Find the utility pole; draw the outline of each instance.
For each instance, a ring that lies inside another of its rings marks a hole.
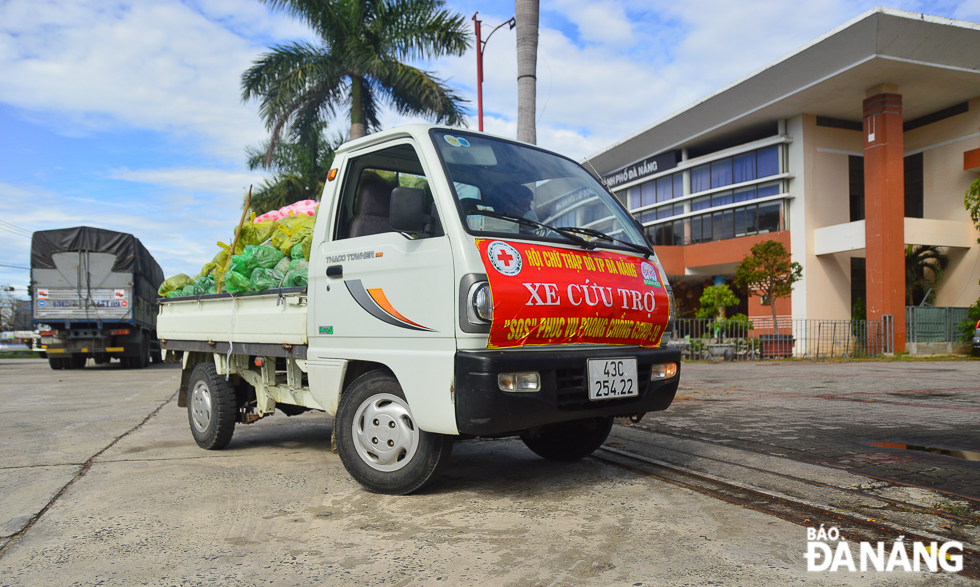
[[[477,55],[477,83],[478,105],[478,115],[479,131],[483,133],[483,108],[482,85],[484,79],[483,72],[483,57],[485,46],[492,34],[505,25],[509,24],[509,28],[513,29],[516,25],[514,17],[493,29],[486,39],[481,42],[481,21],[477,19],[478,11],[473,16]]]
[[[518,113],[517,140],[536,145],[536,63],[538,39],[539,7],[539,0],[516,0],[516,5],[518,80]]]

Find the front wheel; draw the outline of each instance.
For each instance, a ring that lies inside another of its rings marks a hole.
[[[521,439],[529,449],[545,459],[557,461],[572,461],[580,459],[591,454],[603,444],[611,431],[614,418],[608,417],[598,417],[547,425],[532,431],[527,431],[521,434]]]
[[[370,491],[383,494],[402,495],[416,491],[436,479],[450,458],[453,441],[451,436],[426,432],[418,428],[400,386],[392,374],[374,370],[356,379],[341,397],[334,425],[337,448],[342,463],[352,477]]]
[[[192,434],[197,444],[207,450],[218,450],[224,448],[231,440],[235,427],[238,406],[234,387],[222,376],[218,375],[214,363],[201,363],[194,367],[188,384],[189,396],[187,404],[188,418]]]

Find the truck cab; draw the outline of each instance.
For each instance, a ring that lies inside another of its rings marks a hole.
[[[597,179],[572,160],[536,147],[484,134],[419,124],[372,135],[341,146],[326,182],[312,239],[308,286],[303,292],[276,292],[229,302],[227,293],[195,301],[161,300],[159,328],[166,349],[179,352],[185,371],[181,391],[195,437],[204,448],[219,448],[229,441],[235,422],[250,422],[288,404],[332,413],[337,449],[348,472],[370,491],[409,494],[433,480],[447,463],[454,440],[471,437],[518,435],[532,451],[547,459],[574,460],[590,454],[604,442],[615,418],[667,409],[679,384],[680,352],[659,345],[671,315],[672,295],[662,268],[634,219]],[[236,324],[248,319],[268,325],[260,330]],[[279,297],[263,311],[257,298]],[[298,333],[300,312],[306,327]]]

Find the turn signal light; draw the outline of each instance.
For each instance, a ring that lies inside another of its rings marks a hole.
[[[338,172],[337,168],[333,168],[328,171],[327,180],[329,181],[333,181],[336,177]]]
[[[669,379],[677,375],[677,363],[664,363],[662,364],[652,364],[651,381]]]
[[[540,380],[540,376],[538,372],[520,372],[518,373],[504,373],[498,374],[498,386],[500,390],[511,392],[535,392],[541,390]]]

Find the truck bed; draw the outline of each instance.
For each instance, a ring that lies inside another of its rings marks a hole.
[[[196,341],[200,342],[289,345],[306,345],[308,341],[307,332],[307,289],[303,287],[268,291],[256,294],[231,294],[225,293],[179,298],[159,299],[160,309],[157,325],[158,336],[169,343],[173,341]],[[169,344],[164,348],[176,348]]]

